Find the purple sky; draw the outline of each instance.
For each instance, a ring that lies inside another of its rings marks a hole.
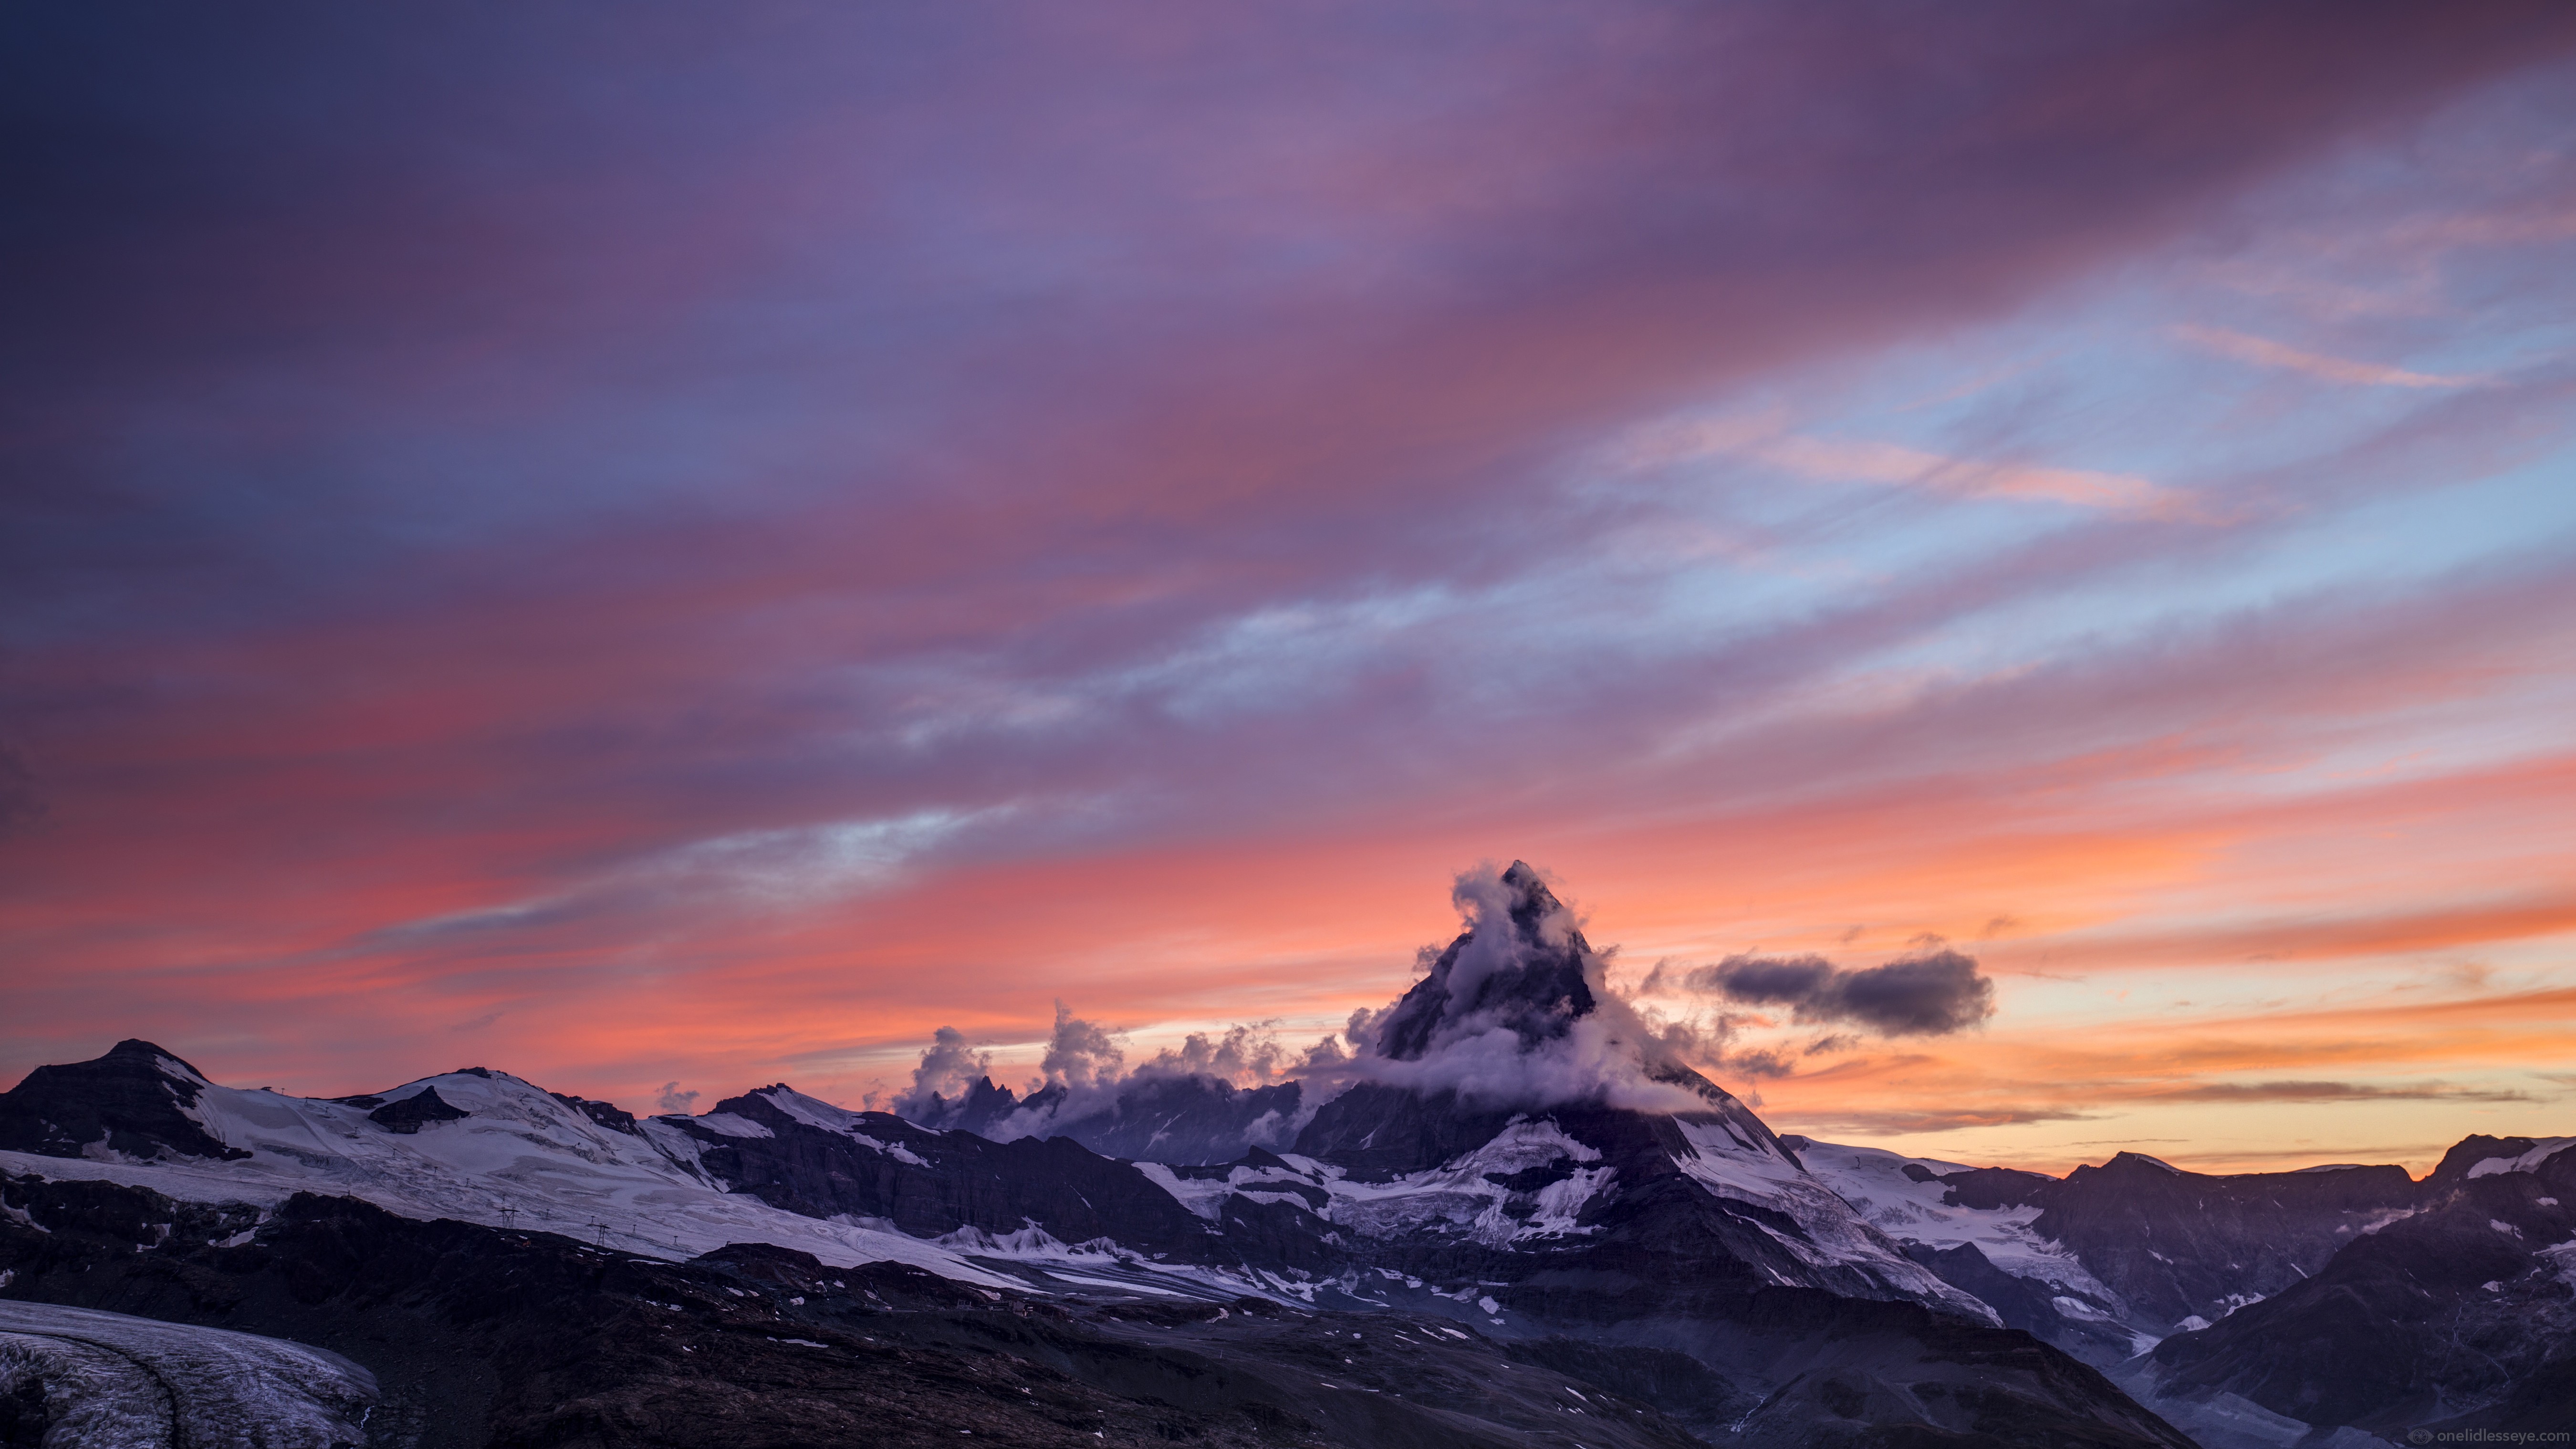
[[[1481,859],[1537,862],[1634,966],[1809,949],[1864,967],[1932,933],[1974,951],[1998,983],[1998,1015],[1973,1034],[1816,1049],[1786,1021],[1743,1023],[1790,1072],[1729,1072],[1784,1130],[1923,1135],[1922,1150],[2054,1164],[2154,1136],[2230,1162],[2352,1151],[2419,1159],[2460,1134],[2564,1121],[2563,1045],[2576,1021],[2576,397],[2576,9],[2472,5],[1801,5],[18,7],[6,26],[0,426],[0,1078],[147,1035],[228,1080],[348,1092],[475,1060],[642,1108],[665,1081],[722,1094],[778,1078],[855,1103],[951,1023],[1028,1072],[1060,998],[1148,1047],[1236,1021],[1305,1038],[1404,989],[1414,946],[1450,932],[1449,880]]]

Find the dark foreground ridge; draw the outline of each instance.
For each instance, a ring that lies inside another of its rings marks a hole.
[[[0,1186],[11,1213],[0,1229],[8,1296],[289,1338],[339,1352],[375,1373],[383,1395],[367,1423],[374,1449],[533,1449],[611,1445],[663,1449],[780,1449],[792,1445],[1148,1445],[1271,1446],[1420,1445],[1432,1449],[1549,1445],[1684,1449],[1698,1442],[1649,1398],[1693,1404],[1704,1391],[1686,1362],[1596,1363],[1577,1346],[1503,1346],[1458,1328],[1401,1317],[1300,1312],[1258,1299],[1221,1304],[1065,1303],[962,1285],[893,1263],[829,1269],[806,1253],[746,1243],[676,1264],[634,1259],[555,1236],[401,1218],[352,1200],[298,1195],[236,1247],[254,1212],[177,1203],[140,1188],[8,1178]],[[43,1443],[45,1394],[10,1385],[10,1442]],[[1640,1393],[1604,1387],[1602,1376],[1629,1377]]]

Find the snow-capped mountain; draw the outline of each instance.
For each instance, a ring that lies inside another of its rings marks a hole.
[[[1250,1443],[1870,1443],[2164,1445],[2288,1444],[2435,1416],[2466,1427],[2512,1426],[2570,1404],[2570,1141],[2469,1138],[2422,1184],[2392,1166],[2209,1177],[2130,1153],[2061,1178],[1777,1136],[1746,1105],[1673,1058],[1603,981],[1602,961],[1535,873],[1517,864],[1469,898],[1469,926],[1340,1061],[1262,1088],[1148,1073],[1113,1089],[1016,1095],[986,1082],[906,1116],[846,1109],[774,1083],[692,1115],[642,1117],[477,1067],[336,1100],[224,1087],[156,1045],[127,1040],[92,1062],[38,1069],[0,1099],[0,1295],[320,1342],[389,1383],[370,1443],[478,1443],[434,1390],[446,1360],[382,1346],[424,1334],[486,1364],[494,1389],[471,1410],[512,1443],[663,1441],[578,1437],[625,1409],[557,1422],[546,1396],[695,1394],[718,1359],[756,1377],[907,1334],[919,1353],[1019,1341],[1082,1388],[1101,1427],[1138,1402],[1199,1403],[1133,1365],[1233,1365],[1206,1413],[1251,1415]],[[1579,1439],[1527,1438],[1391,1366],[1436,1360],[1461,1384],[1517,1385],[1513,1411],[1585,1419]],[[743,1413],[707,1411],[692,1443],[817,1442],[736,1431]],[[569,1333],[592,1345],[559,1383],[539,1347]],[[930,1370],[880,1364],[863,1377],[880,1397]],[[2475,1369],[2429,1324],[2474,1325]],[[1372,1388],[1335,1380],[1386,1355],[1390,1375]],[[1350,1393],[1407,1407],[1350,1418]],[[544,1280],[562,1302],[535,1307],[515,1285]],[[1056,1442],[1008,1413],[1020,1443]],[[322,1403],[356,1392],[325,1374]]]
[[[2576,1217],[2576,1140],[2470,1137],[2419,1183],[2398,1167],[2330,1164],[2289,1173],[2204,1175],[2131,1152],[2058,1178],[1790,1139],[1808,1168],[1942,1278],[1993,1306],[2006,1321],[2109,1371],[2124,1387],[2212,1449],[2320,1443],[2346,1432],[2354,1449],[2402,1429],[2528,1431],[2576,1414]]]
[[[952,1252],[893,1229],[786,1212],[730,1191],[695,1162],[701,1138],[687,1129],[544,1091],[507,1074],[475,1067],[348,1099],[315,1099],[215,1085],[184,1060],[148,1043],[128,1040],[93,1062],[39,1069],[0,1103],[0,1143],[36,1145],[36,1152],[0,1152],[0,1165],[53,1178],[142,1185],[179,1200],[275,1205],[300,1192],[357,1198],[399,1214],[552,1232],[648,1256],[681,1258],[742,1241],[773,1243],[840,1261],[898,1260],[969,1282],[983,1275]]]

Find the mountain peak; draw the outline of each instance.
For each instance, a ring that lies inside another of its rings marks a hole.
[[[1378,1037],[1379,1054],[1401,1060],[1420,1058],[1440,1038],[1510,1027],[1527,1046],[1563,1034],[1575,1019],[1593,1012],[1597,1003],[1589,977],[1593,954],[1567,911],[1528,863],[1517,860],[1497,876],[1462,878],[1455,897],[1468,918],[1468,927],[1435,961],[1429,974],[1394,1005]]]
[[[1501,882],[1513,891],[1531,914],[1533,920],[1550,912],[1562,909],[1562,905],[1545,884],[1538,871],[1523,861],[1516,859],[1500,876]],[[1516,917],[1523,907],[1515,907]]]
[[[148,1065],[156,1069],[163,1069],[163,1064],[177,1067],[200,1083],[210,1084],[211,1080],[192,1065],[172,1052],[153,1043],[140,1039],[122,1039],[95,1061],[101,1063],[111,1062]]]
[[[94,1145],[136,1159],[152,1159],[166,1153],[226,1160],[248,1156],[208,1133],[194,1106],[211,1082],[189,1063],[151,1042],[127,1038],[89,1062],[39,1066],[7,1093],[0,1093],[0,1148],[69,1158]]]

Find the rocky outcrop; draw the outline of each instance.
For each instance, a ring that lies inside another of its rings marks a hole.
[[[392,1102],[381,1105],[368,1113],[368,1119],[396,1133],[408,1135],[417,1133],[425,1126],[446,1121],[460,1120],[470,1114],[440,1097],[435,1087],[431,1086]]]
[[[967,1133],[932,1131],[888,1113],[847,1113],[801,1096],[782,1084],[722,1101],[708,1118],[662,1118],[698,1140],[700,1165],[736,1190],[806,1216],[876,1218],[914,1236],[935,1237],[970,1227],[1005,1235],[1035,1227],[1066,1244],[1110,1237],[1125,1246],[1199,1262],[1223,1255],[1201,1222],[1130,1164],[1101,1156],[1069,1138],[1027,1139],[998,1144]],[[752,1133],[710,1125],[715,1116],[753,1125]]]
[[[0,1148],[68,1158],[99,1151],[132,1158],[190,1157],[230,1160],[249,1156],[212,1136],[189,1111],[209,1082],[191,1065],[152,1043],[128,1038],[97,1059],[76,1064],[39,1066],[0,1098]]]
[[[638,1120],[634,1115],[609,1103],[561,1093],[549,1093],[555,1100],[580,1112],[591,1121],[608,1129],[632,1135],[639,1135]]]
[[[1296,1139],[1295,1151],[1344,1167],[1353,1177],[1366,1181],[1382,1181],[1436,1167],[1492,1140],[1519,1112],[1511,1108],[1478,1106],[1460,1102],[1455,1093],[1424,1094],[1396,1087],[1362,1083],[1324,1105]]]
[[[1435,959],[1428,974],[1401,998],[1377,1032],[1377,1052],[1392,1060],[1416,1060],[1426,1054],[1443,1024],[1473,1017],[1513,1029],[1527,1047],[1564,1034],[1573,1020],[1592,1013],[1599,1004],[1586,965],[1593,952],[1562,906],[1531,866],[1517,860],[1501,875],[1500,884],[1510,893],[1506,921],[1491,921],[1462,933]],[[1512,941],[1498,940],[1507,923]]]

